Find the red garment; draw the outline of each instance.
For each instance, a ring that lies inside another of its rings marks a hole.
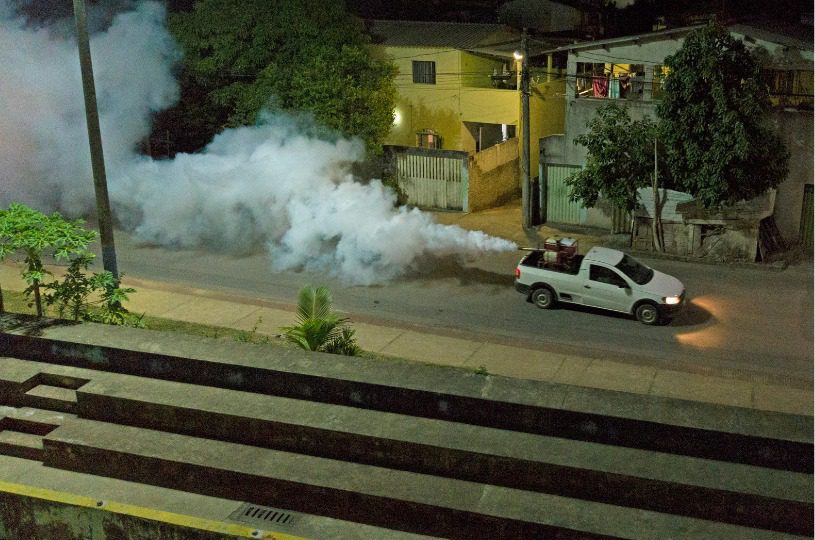
[[[593,77],[593,89],[594,97],[606,97],[608,93],[608,81],[607,77]]]

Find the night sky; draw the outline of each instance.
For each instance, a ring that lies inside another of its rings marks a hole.
[[[692,17],[714,14],[725,23],[740,22],[776,22],[801,26],[802,15],[808,15],[812,20],[813,6],[812,0],[617,0],[616,7],[601,7],[605,2],[601,0],[560,0],[562,4],[578,6],[594,6],[600,11],[604,24],[606,37],[650,30],[659,16],[668,26],[685,26]],[[345,0],[348,11],[362,18],[379,19],[488,23],[507,23],[499,17],[499,7],[505,4],[523,5],[527,10],[538,2],[545,4],[546,0],[421,0]],[[72,0],[11,0],[12,4],[17,3],[32,20],[47,21],[72,16]],[[196,0],[164,0],[170,11],[182,11],[190,9]],[[107,8],[132,4],[132,0],[85,0],[89,7],[98,4]],[[299,0],[274,0],[280,2]]]

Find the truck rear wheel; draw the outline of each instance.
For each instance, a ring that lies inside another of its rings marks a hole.
[[[657,325],[660,321],[660,317],[656,305],[647,302],[641,304],[636,308],[635,313],[637,320],[646,325]]]
[[[531,298],[535,306],[542,309],[548,309],[553,307],[556,302],[554,294],[548,287],[541,287],[533,291]]]

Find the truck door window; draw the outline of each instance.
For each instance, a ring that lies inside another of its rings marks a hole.
[[[601,266],[591,265],[590,268],[590,280],[617,286],[625,286],[625,282],[617,273],[610,269]]]

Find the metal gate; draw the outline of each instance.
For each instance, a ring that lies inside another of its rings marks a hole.
[[[469,156],[466,152],[410,147],[390,146],[386,148],[391,161],[390,166],[397,179],[398,185],[407,198],[407,203],[424,208],[468,211],[468,185],[469,175],[468,164]]]
[[[804,186],[804,193],[799,233],[799,243],[803,251],[810,254],[813,252],[813,184],[808,184]]]
[[[540,184],[540,200],[545,202],[545,209],[541,206],[546,222],[580,225],[585,218],[585,209],[580,203],[569,201],[569,186],[564,182],[566,178],[581,170],[581,166],[551,164],[540,164],[540,176],[543,180]]]

